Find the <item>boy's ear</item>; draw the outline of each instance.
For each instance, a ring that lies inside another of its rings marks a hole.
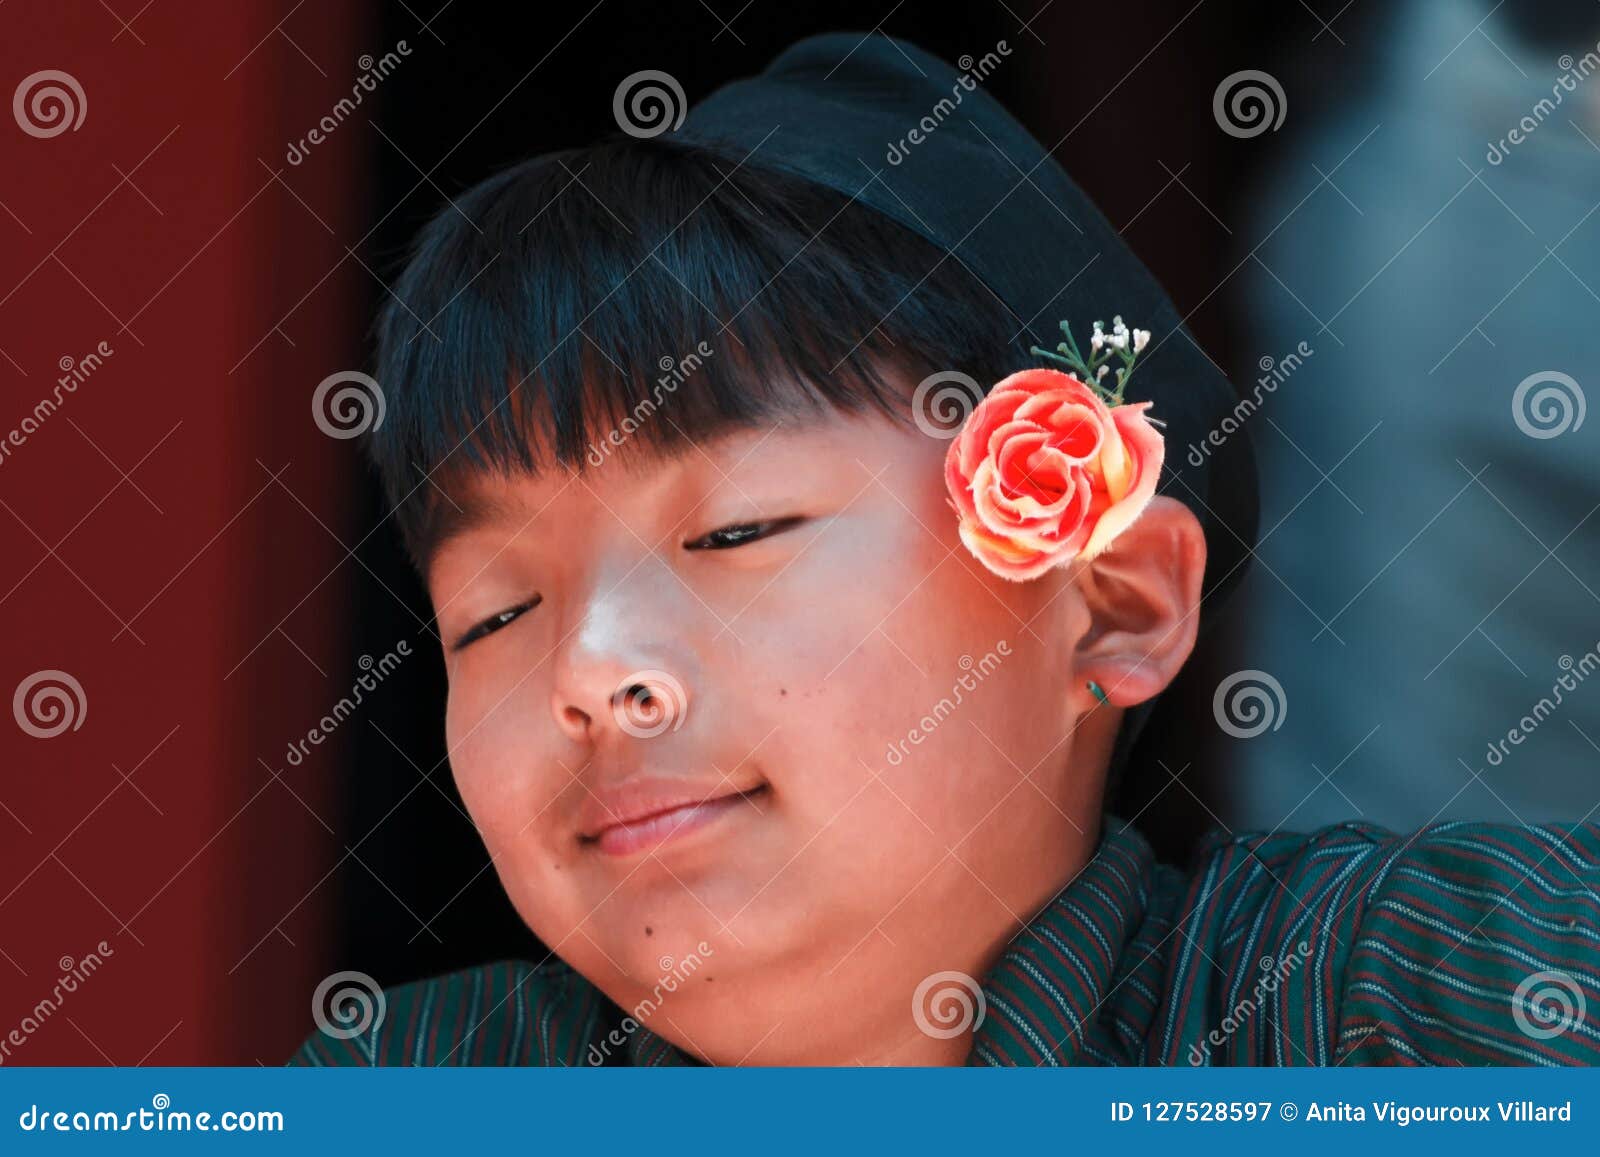
[[[1077,580],[1091,622],[1075,648],[1075,682],[1081,690],[1091,678],[1106,692],[1110,707],[1129,708],[1158,694],[1170,684],[1193,651],[1198,629],[1199,603],[1207,551],[1203,530],[1191,509],[1175,499],[1159,495],[1152,498],[1135,522],[1118,536],[1113,545],[1084,566]]]

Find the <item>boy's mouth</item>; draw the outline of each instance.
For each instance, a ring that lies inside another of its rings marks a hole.
[[[765,781],[744,789],[728,781],[714,787],[686,788],[680,781],[658,780],[635,780],[614,788],[590,793],[581,812],[578,844],[610,856],[626,856],[648,851],[672,839],[682,837],[713,823],[744,806],[752,806],[759,812],[770,787]]]

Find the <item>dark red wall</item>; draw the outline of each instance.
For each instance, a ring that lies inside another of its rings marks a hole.
[[[62,358],[80,359],[105,341],[113,353],[0,463],[0,700],[38,670],[65,670],[84,690],[80,727],[40,739],[0,714],[0,1041],[53,992],[64,959],[77,963],[103,939],[113,953],[5,1063],[279,1063],[311,1025],[308,1001],[330,932],[332,898],[325,888],[340,798],[329,758],[289,769],[282,754],[350,684],[345,547],[361,533],[342,511],[355,459],[352,444],[324,437],[311,419],[310,394],[329,372],[358,367],[366,273],[343,249],[362,233],[356,148],[323,148],[294,168],[284,150],[349,90],[371,45],[343,5],[315,5],[278,26],[287,9],[255,0],[209,5],[113,2],[128,26],[102,4],[13,3],[0,8],[0,87],[6,97],[38,70],[63,70],[80,82],[87,106],[81,127],[44,140],[24,133],[8,107],[0,123],[0,441],[54,391]]]

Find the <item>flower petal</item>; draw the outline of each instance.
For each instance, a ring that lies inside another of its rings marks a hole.
[[[1161,434],[1146,418],[1145,413],[1153,403],[1147,401],[1115,407],[1110,413],[1120,438],[1111,440],[1119,443],[1128,466],[1125,489],[1095,521],[1093,532],[1084,549],[1084,557],[1093,558],[1134,522],[1154,495],[1164,461],[1164,440]]]

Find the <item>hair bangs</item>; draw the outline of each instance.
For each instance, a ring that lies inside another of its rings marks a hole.
[[[426,563],[433,509],[453,483],[477,471],[537,473],[558,465],[578,469],[638,454],[673,454],[735,429],[767,427],[829,407],[852,413],[868,407],[910,421],[908,401],[881,371],[887,362],[914,376],[954,367],[992,380],[1019,357],[1009,312],[956,260],[901,225],[831,189],[704,144],[625,138],[534,159],[487,180],[441,210],[421,235],[377,322],[378,375],[388,412],[367,443],[414,559]]]

